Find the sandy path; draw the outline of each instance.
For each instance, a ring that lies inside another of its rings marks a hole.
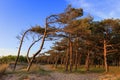
[[[67,74],[69,73],[67,73],[54,72],[50,73],[50,75],[51,76],[53,80],[100,80],[98,79],[99,75],[94,73],[83,74],[71,73]],[[53,68],[51,66],[47,65],[43,66],[45,65],[41,65],[41,69],[42,68],[47,71],[53,70]]]
[[[51,74],[51,77],[55,80],[98,80],[98,76],[95,74],[84,74],[86,75],[78,74],[68,74],[55,72]]]
[[[69,73],[62,73],[54,71],[55,72],[50,73],[50,75],[52,78],[52,80],[115,80],[119,80],[120,78],[120,74],[116,75],[112,74],[103,74],[89,73],[83,74],[71,73],[67,74]],[[41,65],[41,69],[42,68],[47,71],[49,71],[52,70],[50,71],[54,70],[50,65]],[[119,78],[119,79],[118,79],[118,78]]]

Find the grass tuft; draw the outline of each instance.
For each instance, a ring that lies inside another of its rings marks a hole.
[[[33,74],[31,73],[35,74],[33,73],[37,74],[44,75],[50,75],[48,74],[52,71],[47,71],[41,68],[40,69],[40,65],[34,64],[33,64],[30,69],[30,72],[29,73]]]

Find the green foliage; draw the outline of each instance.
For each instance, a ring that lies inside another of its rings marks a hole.
[[[15,61],[17,56],[9,55],[8,56],[4,56],[0,58],[0,63],[7,63],[14,62]],[[27,62],[26,57],[22,56],[19,57],[19,62]]]
[[[19,58],[19,62],[27,62],[26,57],[21,55]]]

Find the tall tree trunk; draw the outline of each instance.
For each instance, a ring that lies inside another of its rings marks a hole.
[[[75,71],[77,71],[78,63],[78,50],[76,50],[76,54],[75,63]]]
[[[41,37],[37,40],[36,40],[29,46],[26,57],[27,57],[28,64],[30,64],[29,53],[29,52],[33,45],[41,39]]]
[[[73,64],[73,52],[72,41],[70,39],[70,72],[72,72]]]
[[[106,55],[107,51],[106,47],[107,43],[106,45],[106,40],[104,38],[104,60],[105,72],[109,72],[108,71],[107,59]]]
[[[43,47],[45,40],[45,36],[46,38],[48,24],[47,23],[47,18],[46,21],[46,25],[43,37],[42,42],[40,48],[33,56],[30,62],[30,63],[27,68],[27,71],[29,71],[31,66],[32,66],[33,61],[35,58],[41,51]]]
[[[75,71],[77,71],[78,63],[78,46],[79,38],[77,37],[76,49],[75,62]]]
[[[29,30],[25,31],[20,42],[20,47],[19,45],[18,53],[15,63],[13,71],[15,70],[18,60],[20,55],[21,49],[25,35],[32,29],[27,29]]]
[[[61,56],[61,61],[60,59],[61,63],[60,61],[61,67],[62,67],[64,59],[64,56]]]
[[[77,55],[79,56],[78,59],[78,66],[81,66],[81,60],[82,54],[80,53]]]
[[[65,71],[68,71],[69,61],[69,48],[67,48],[66,54],[66,58],[65,61],[66,59],[65,63],[66,67],[65,65]]]
[[[90,52],[88,51],[86,59],[86,65],[85,63],[86,71],[89,71],[90,63]]]
[[[55,68],[57,68],[58,64],[59,57],[58,52],[56,57],[55,64]]]

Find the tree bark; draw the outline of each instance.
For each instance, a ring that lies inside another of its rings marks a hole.
[[[73,64],[73,52],[72,41],[70,39],[70,72],[72,72]]]
[[[21,49],[25,35],[32,29],[27,29],[29,30],[25,31],[20,42],[20,47],[19,45],[18,53],[15,63],[13,71],[15,70],[18,60],[20,55]]]
[[[66,59],[65,63],[66,67],[65,65],[65,71],[68,71],[69,61],[69,48],[67,48],[66,57],[65,61]]]
[[[77,37],[76,49],[76,53],[75,57],[76,55],[75,60],[75,71],[77,71],[78,63],[78,46],[79,38]]]
[[[107,54],[106,44],[106,40],[104,38],[104,60],[105,72],[108,72],[108,68],[107,61],[106,52]]]
[[[33,45],[41,39],[40,37],[38,40],[36,40],[29,46],[26,57],[27,57],[28,64],[30,64],[29,53],[29,52]]]
[[[33,56],[30,62],[30,63],[27,68],[27,71],[29,71],[31,66],[32,66],[33,61],[35,58],[41,51],[43,47],[45,40],[45,36],[46,38],[48,24],[47,23],[47,18],[46,21],[46,25],[43,37],[42,42],[40,48]]]
[[[80,53],[77,55],[79,56],[78,59],[78,66],[81,66],[81,60],[82,54]]]
[[[57,68],[58,64],[59,57],[58,53],[56,53],[56,57],[55,64],[55,68]]]
[[[86,65],[85,63],[86,71],[89,71],[90,63],[89,65],[90,61],[90,52],[88,51],[86,59]]]

